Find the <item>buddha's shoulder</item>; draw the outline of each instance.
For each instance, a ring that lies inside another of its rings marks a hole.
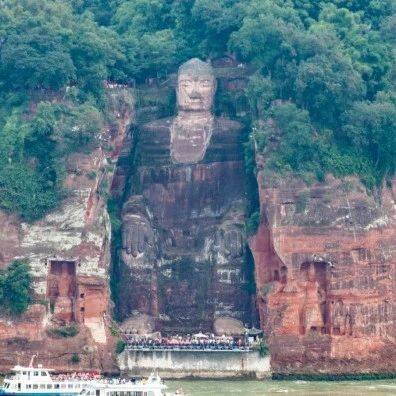
[[[232,132],[236,133],[241,132],[243,128],[242,124],[237,121],[222,117],[214,117],[214,132],[219,134]],[[158,132],[162,133],[169,132],[172,125],[175,119],[174,117],[169,117],[167,118],[159,119],[151,121],[141,126],[141,130],[148,133],[151,132]]]
[[[242,131],[243,127],[242,124],[237,121],[222,117],[216,117],[214,121],[215,129],[216,133],[226,133],[233,132],[237,133]]]

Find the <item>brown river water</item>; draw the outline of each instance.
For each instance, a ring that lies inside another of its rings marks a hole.
[[[379,396],[396,396],[396,379],[392,380],[354,381],[325,382],[327,381],[303,381],[299,380],[293,381],[284,381],[264,380],[260,381],[244,380],[190,380],[164,381],[168,386],[167,392],[175,391],[179,388],[182,388],[186,396],[221,396],[238,395],[242,396],[277,395],[287,394],[291,396]],[[0,388],[3,380],[0,376]]]
[[[292,396],[325,396],[329,395],[340,396],[356,395],[369,396],[396,396],[396,380],[352,381],[327,382],[325,381],[316,382],[306,381],[281,381],[265,380],[261,381],[235,380],[229,381],[217,380],[213,381],[207,380],[193,380],[189,381],[166,381],[170,391],[174,391],[181,386],[186,396],[201,396],[208,395],[212,396],[244,395],[248,396],[269,395],[279,395],[286,394]]]

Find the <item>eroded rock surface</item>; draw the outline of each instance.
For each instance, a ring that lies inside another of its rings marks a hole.
[[[384,188],[380,201],[369,195],[359,181],[352,178],[341,181],[328,176],[325,182],[309,186],[294,179],[280,180],[274,185],[261,169],[257,175],[260,188],[261,224],[255,236],[251,238],[250,244],[255,261],[259,311],[262,326],[268,335],[274,372],[286,373],[298,373],[395,372],[395,330],[394,315],[395,248],[396,244],[394,195],[389,188]],[[259,158],[258,163],[266,163]]]
[[[42,305],[32,306],[22,318],[8,318],[0,311],[0,369],[16,363],[9,358],[9,353],[17,353],[21,362],[28,360],[32,353],[37,352],[43,361],[51,361],[51,365],[57,368],[67,369],[72,353],[81,353],[84,345],[90,348],[89,359],[82,359],[81,368],[96,368],[110,371],[114,369],[114,362],[111,356],[112,340],[108,330],[108,316],[110,305],[109,284],[110,248],[110,222],[106,207],[106,192],[113,177],[113,172],[128,129],[128,125],[132,116],[133,106],[130,102],[126,103],[124,99],[132,97],[127,88],[118,86],[108,87],[109,110],[116,121],[106,126],[103,131],[98,131],[100,144],[89,153],[72,154],[67,159],[67,174],[65,186],[68,190],[68,195],[59,208],[33,224],[21,223],[18,218],[0,212],[0,268],[3,268],[16,258],[26,258],[32,269],[35,297]],[[71,340],[49,340],[46,328],[75,324],[79,329],[79,334]],[[17,349],[21,341],[24,346]]]

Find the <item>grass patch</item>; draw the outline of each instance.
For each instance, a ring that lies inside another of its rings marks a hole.
[[[78,327],[74,325],[70,325],[72,326],[64,326],[56,328],[52,328],[47,330],[47,333],[50,337],[55,338],[68,338],[75,337],[78,333]]]

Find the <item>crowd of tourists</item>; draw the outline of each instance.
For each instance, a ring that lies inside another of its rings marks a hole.
[[[74,382],[78,381],[79,382],[84,381],[88,382],[93,381],[96,383],[110,384],[112,385],[127,384],[131,382],[134,383],[136,382],[134,378],[128,379],[130,378],[108,378],[104,377],[98,372],[74,372],[72,373],[59,374],[55,376],[52,376],[52,380],[58,382]]]
[[[75,372],[71,373],[59,374],[53,377],[52,376],[53,380],[60,381],[87,381],[98,380],[102,378],[99,372],[93,371],[91,372]]]
[[[225,350],[248,350],[249,346],[244,337],[216,336],[212,334],[207,334],[183,335],[185,336],[178,335],[166,337],[163,337],[158,334],[152,335],[124,334],[128,345],[128,349],[135,350],[196,350],[214,350],[218,351]]]

